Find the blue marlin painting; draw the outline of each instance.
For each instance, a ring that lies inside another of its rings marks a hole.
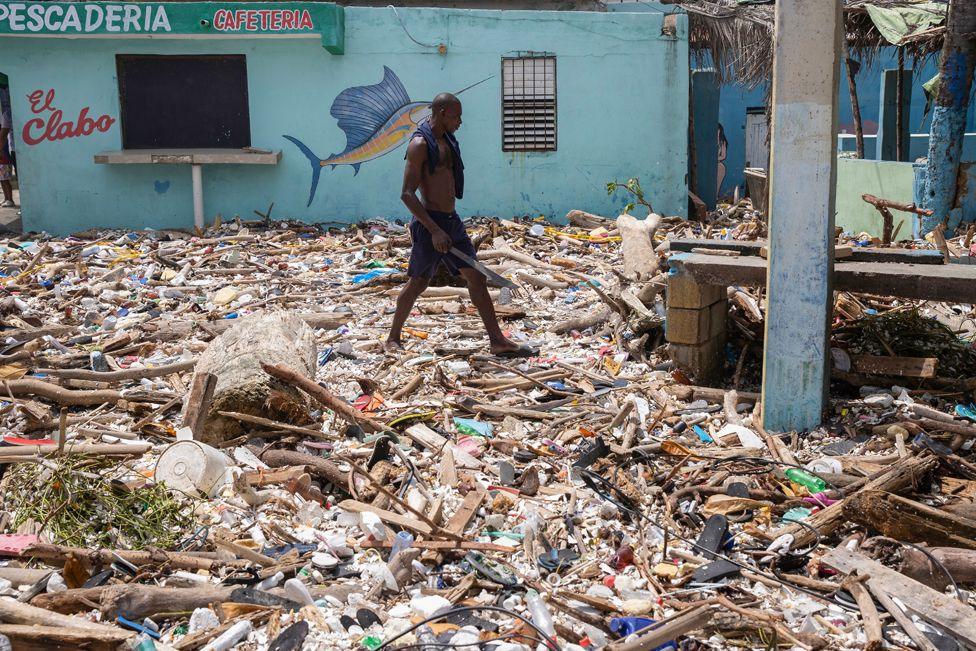
[[[346,149],[323,160],[313,153],[303,142],[292,136],[282,136],[298,147],[310,162],[312,169],[312,179],[308,203],[309,207],[315,195],[322,168],[328,166],[334,169],[338,165],[351,165],[357,174],[362,164],[391,152],[409,140],[418,125],[431,114],[429,102],[412,102],[406,90],[397,75],[388,67],[384,66],[384,77],[380,84],[347,88],[336,97],[329,111],[346,135]]]

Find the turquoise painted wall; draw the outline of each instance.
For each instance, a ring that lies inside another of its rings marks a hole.
[[[308,161],[282,134],[296,136],[321,157],[343,151],[346,137],[328,111],[337,94],[348,87],[379,83],[385,64],[397,73],[413,101],[429,100],[439,91],[455,91],[493,75],[490,80],[464,93],[464,123],[458,134],[467,167],[466,195],[457,208],[463,216],[541,214],[559,219],[574,207],[613,216],[627,198],[606,196],[605,182],[637,175],[656,209],[666,214],[684,214],[686,205],[688,58],[685,16],[679,17],[677,38],[661,36],[662,14],[399,9],[409,35],[424,44],[446,43],[446,56],[413,42],[388,8],[346,8],[346,55],[329,55],[317,40],[89,40],[0,38],[0,71],[10,76],[25,228],[63,234],[93,227],[157,228],[193,226],[190,169],[183,165],[95,165],[93,154],[122,147],[118,122],[104,133],[27,146],[20,137],[21,126],[30,115],[27,94],[37,89],[55,89],[55,104],[70,120],[86,105],[92,115],[119,115],[115,55],[119,53],[168,54],[234,53],[247,55],[252,146],[283,151],[279,166],[209,166],[204,169],[205,212],[210,220],[217,214],[247,217],[275,202],[274,216],[317,222],[410,217],[399,200],[404,148],[364,164],[356,176],[351,166],[323,170],[315,201],[306,209],[311,175]],[[500,148],[500,57],[527,50],[552,52],[557,56],[558,151],[550,153],[505,153]]]
[[[883,221],[878,211],[871,205],[862,200],[862,194],[870,194],[895,201],[909,203],[913,201],[913,187],[915,175],[912,162],[884,161],[838,157],[836,188],[835,224],[849,233],[867,232],[871,236],[882,237]],[[892,211],[895,229],[903,221],[895,239],[911,239],[915,230],[915,217],[900,211]]]

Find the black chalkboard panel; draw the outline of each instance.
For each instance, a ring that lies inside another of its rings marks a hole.
[[[247,86],[246,58],[242,55],[190,55],[186,56],[116,55],[120,100],[123,149],[176,148],[241,148],[251,146]]]

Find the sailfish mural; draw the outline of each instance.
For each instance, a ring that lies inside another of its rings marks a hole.
[[[303,142],[290,135],[282,136],[298,147],[310,162],[312,170],[312,179],[308,203],[309,207],[315,195],[322,168],[328,166],[333,169],[339,165],[351,165],[357,174],[362,164],[386,154],[408,141],[418,125],[430,115],[429,102],[412,102],[400,79],[389,67],[384,66],[384,77],[380,84],[347,88],[336,97],[329,111],[346,135],[346,148],[341,152],[322,159],[311,151]]]

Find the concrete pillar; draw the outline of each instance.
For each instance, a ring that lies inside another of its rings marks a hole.
[[[898,109],[897,90],[899,71],[895,69],[887,69],[882,72],[881,81],[878,128],[876,147],[876,159],[894,161],[899,159],[897,153],[897,113]],[[912,69],[905,69],[902,73],[903,96],[902,101],[902,139],[905,144],[902,162],[909,160],[910,126],[910,101],[911,97]]]
[[[837,95],[843,26],[840,0],[777,0],[775,22],[772,106],[770,225],[767,282],[767,307],[762,391],[763,425],[770,431],[808,430],[820,424],[826,400],[829,315],[832,301],[831,283],[834,239],[834,198],[836,171]]]
[[[705,203],[709,210],[714,210],[719,189],[717,185],[718,163],[718,128],[720,89],[717,72],[710,69],[692,71],[691,82],[694,139],[696,172],[693,176],[696,180],[695,194]]]
[[[923,231],[928,232],[949,216],[949,231],[959,223],[961,214],[950,215],[954,207],[957,190],[957,182],[965,129],[966,118],[976,59],[976,39],[972,35],[976,30],[976,3],[971,0],[951,0],[940,64],[940,81],[934,104],[929,140],[928,173],[925,207],[935,211],[931,217],[923,218]]]

